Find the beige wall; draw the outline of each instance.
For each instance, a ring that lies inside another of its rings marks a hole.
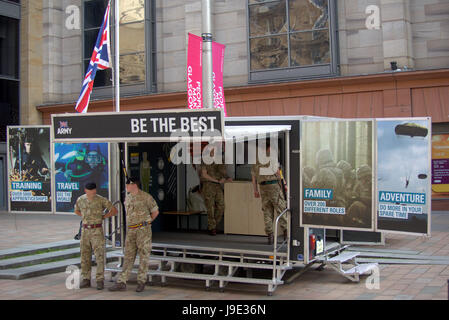
[[[411,0],[410,9],[411,13],[413,41],[413,49],[415,61],[415,65],[417,69],[449,67],[449,0]]]
[[[157,35],[158,87],[160,91],[165,92],[182,91],[186,90],[185,75],[187,55],[188,32],[201,36],[202,30],[201,0],[173,0],[169,1],[157,0]],[[246,1],[238,0],[229,0],[225,1],[214,1],[213,12],[213,32],[215,41],[226,45],[224,66],[224,86],[235,86],[246,85],[248,80],[247,59]]]

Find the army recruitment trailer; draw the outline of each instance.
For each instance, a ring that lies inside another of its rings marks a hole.
[[[430,149],[430,118],[386,119],[344,119],[298,116],[225,118],[221,110],[177,110],[132,112],[52,115],[51,135],[52,159],[55,159],[55,146],[102,143],[108,144],[109,195],[112,201],[123,202],[125,174],[139,175],[143,189],[151,193],[158,203],[161,213],[153,226],[152,266],[148,273],[150,282],[160,280],[164,285],[168,278],[196,279],[204,282],[207,290],[217,283],[220,291],[233,282],[265,285],[270,296],[278,286],[285,282],[284,276],[288,270],[304,270],[314,264],[328,265],[352,281],[359,281],[359,275],[370,273],[378,266],[374,263],[358,264],[355,260],[357,253],[347,251],[341,240],[343,233],[346,240],[353,236],[360,241],[371,242],[372,235],[381,235],[388,232],[430,236]],[[287,239],[283,239],[278,231],[279,217],[275,221],[275,240],[273,245],[268,245],[264,234],[260,200],[254,197],[250,174],[257,152],[268,138],[277,146],[276,160],[280,165],[287,184],[286,194],[287,208],[281,215],[287,217],[288,225]],[[217,147],[233,181],[224,184],[225,211],[221,232],[213,238],[203,230],[208,218],[198,197],[198,166],[210,150]],[[120,206],[121,211],[117,218],[112,219],[107,225],[114,250],[107,255],[122,259],[127,217]],[[53,202],[60,198],[53,180]],[[107,267],[114,274],[120,271],[120,264]]]

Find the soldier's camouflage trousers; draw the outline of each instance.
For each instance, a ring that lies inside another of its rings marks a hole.
[[[147,279],[147,274],[149,266],[149,259],[151,251],[152,237],[151,225],[127,230],[124,253],[124,259],[122,272],[117,282],[126,284],[135,262],[137,252],[138,253],[140,262],[137,277],[137,281],[141,283],[145,283]]]
[[[262,202],[262,210],[264,215],[265,231],[267,235],[272,234],[273,232],[273,226],[277,217],[286,209],[287,205],[280,187],[278,184],[272,184],[268,185],[259,185],[260,194]],[[283,215],[279,222],[282,231],[287,230],[287,220],[286,215]]]
[[[202,192],[207,210],[208,216],[208,230],[212,230],[216,228],[223,216],[224,212],[224,194],[220,184],[216,184],[208,182],[204,182]]]
[[[104,237],[103,228],[88,229],[82,228],[82,234],[80,244],[81,266],[81,275],[83,280],[86,279],[91,280],[91,269],[92,251],[94,252],[97,266],[96,271],[96,281],[104,281],[105,255],[105,241]]]

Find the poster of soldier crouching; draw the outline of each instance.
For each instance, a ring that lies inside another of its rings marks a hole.
[[[301,152],[301,180],[302,184],[301,201],[302,210],[301,221],[302,225],[337,229],[344,228],[350,230],[373,230],[373,224],[372,208],[373,204],[373,121],[334,120],[336,121],[306,121],[302,123],[301,139],[302,143]]]
[[[50,126],[26,126],[18,127],[10,126],[8,129],[8,159],[9,197],[9,210],[14,212],[18,211],[39,212],[52,212],[51,201],[50,142]]]

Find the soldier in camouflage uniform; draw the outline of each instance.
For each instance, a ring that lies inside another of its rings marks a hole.
[[[147,278],[147,274],[149,267],[149,259],[151,251],[152,237],[151,223],[155,220],[159,213],[158,205],[152,196],[140,189],[140,180],[136,177],[127,180],[126,187],[127,193],[125,201],[125,206],[128,231],[126,235],[124,260],[122,272],[114,286],[108,289],[111,291],[122,291],[126,290],[126,283],[133,268],[137,253],[139,254],[140,262],[137,278],[138,285],[135,292],[143,292]]]
[[[81,268],[82,282],[79,288],[86,288],[91,286],[91,267],[92,249],[94,252],[97,266],[96,275],[97,289],[101,291],[104,287],[105,245],[105,240],[102,225],[102,220],[117,214],[117,210],[108,199],[96,194],[96,183],[87,183],[85,187],[85,194],[81,196],[76,200],[75,209],[75,213],[82,218],[83,229],[80,243],[81,259]],[[104,209],[110,210],[105,216],[103,214]]]
[[[371,219],[372,197],[372,170],[370,166],[366,165],[362,165],[357,169],[356,174],[357,181],[354,189],[353,202],[348,210],[347,216],[349,220],[349,226],[360,227],[370,227]]]
[[[356,176],[355,171],[352,167],[348,162],[344,160],[340,160],[337,164],[337,168],[341,169],[343,172],[344,179],[343,180],[343,195],[345,200],[346,210],[348,210],[351,205],[353,201],[354,193],[354,189],[356,181]]]
[[[256,198],[261,198],[262,202],[262,209],[264,216],[265,229],[268,239],[268,244],[272,245],[274,241],[273,230],[273,225],[277,216],[281,214],[287,207],[287,203],[281,188],[281,177],[278,162],[276,168],[271,168],[271,161],[265,164],[261,164],[257,158],[256,164],[253,165],[251,170],[254,193]],[[285,240],[287,236],[287,219],[285,215],[280,220],[280,224]],[[267,155],[270,153],[270,146],[268,140],[266,145]]]
[[[226,169],[226,165],[213,163],[209,165],[205,164],[201,164],[201,171],[202,195],[203,195],[208,214],[208,228],[210,235],[216,235],[216,229],[222,218],[224,213],[224,194],[222,184],[227,181],[232,181],[232,179],[227,176]]]

